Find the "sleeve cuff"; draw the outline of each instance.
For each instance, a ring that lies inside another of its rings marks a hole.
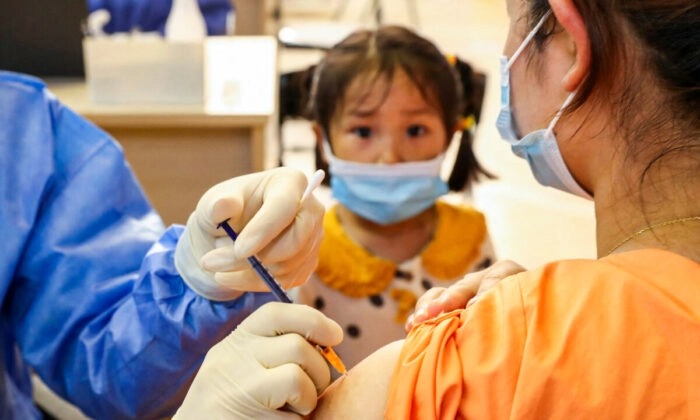
[[[223,286],[217,283],[213,273],[203,269],[195,258],[191,248],[191,242],[189,236],[190,232],[186,229],[176,245],[175,254],[175,266],[177,271],[187,285],[197,294],[209,300],[220,302],[229,301],[237,298],[244,293],[238,290],[227,289]]]

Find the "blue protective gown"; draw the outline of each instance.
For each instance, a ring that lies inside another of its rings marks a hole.
[[[103,29],[105,33],[128,32],[135,28],[139,28],[143,32],[158,32],[162,34],[172,5],[172,0],[87,0],[88,10],[90,12],[100,9],[109,10],[112,19]],[[226,35],[226,23],[228,14],[232,11],[232,0],[197,0],[202,14],[206,23],[208,35]]]
[[[59,103],[38,79],[0,71],[0,291],[2,314],[0,318],[0,356],[3,362],[0,377],[0,418],[35,418],[40,415],[32,403],[28,367],[34,370],[55,392],[80,407],[86,415],[96,418],[151,418],[174,413],[208,348],[224,337],[257,306],[272,299],[269,294],[249,293],[232,302],[214,303],[200,297],[187,287],[174,268],[174,247],[184,228],[178,225],[165,230],[125,160],[120,146],[106,133]]]

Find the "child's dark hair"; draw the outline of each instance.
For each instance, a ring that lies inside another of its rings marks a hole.
[[[320,64],[311,68],[295,82],[302,89],[301,102],[308,102],[305,117],[317,122],[327,135],[330,131],[330,124],[349,85],[359,75],[368,76],[371,83],[382,77],[390,83],[396,70],[400,69],[414,82],[426,101],[436,107],[441,113],[446,133],[453,133],[458,122],[479,121],[486,77],[472,70],[471,66],[465,62],[444,56],[434,44],[406,28],[398,26],[385,26],[373,31],[367,30],[356,31],[329,50]],[[462,133],[455,163],[448,181],[451,190],[458,191],[465,189],[482,175],[492,179],[491,174],[482,168],[473,152],[472,141],[472,127],[467,124],[461,124]],[[317,167],[327,170],[318,150],[316,156]]]

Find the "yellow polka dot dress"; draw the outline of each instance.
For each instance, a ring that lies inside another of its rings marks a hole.
[[[404,338],[404,323],[413,310],[418,297],[433,286],[446,286],[460,279],[469,272],[479,270],[489,265],[495,259],[489,239],[483,214],[466,205],[437,201],[438,222],[433,238],[420,255],[399,264],[373,255],[347,235],[338,219],[335,207],[330,208],[324,219],[324,238],[320,248],[319,263],[316,272],[311,279],[297,290],[297,302],[315,307],[340,324],[345,334],[343,343],[334,348],[349,369],[378,348],[392,341]]]

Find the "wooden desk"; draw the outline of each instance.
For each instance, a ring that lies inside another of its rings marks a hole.
[[[49,87],[63,103],[83,115],[108,132],[120,142],[129,161],[152,203],[167,223],[185,223],[202,194],[212,185],[235,176],[265,169],[265,141],[275,133],[277,97],[276,40],[268,36],[246,37],[217,37],[207,39],[205,54],[205,100],[203,105],[98,105],[91,103],[85,82],[73,80],[48,80]]]

